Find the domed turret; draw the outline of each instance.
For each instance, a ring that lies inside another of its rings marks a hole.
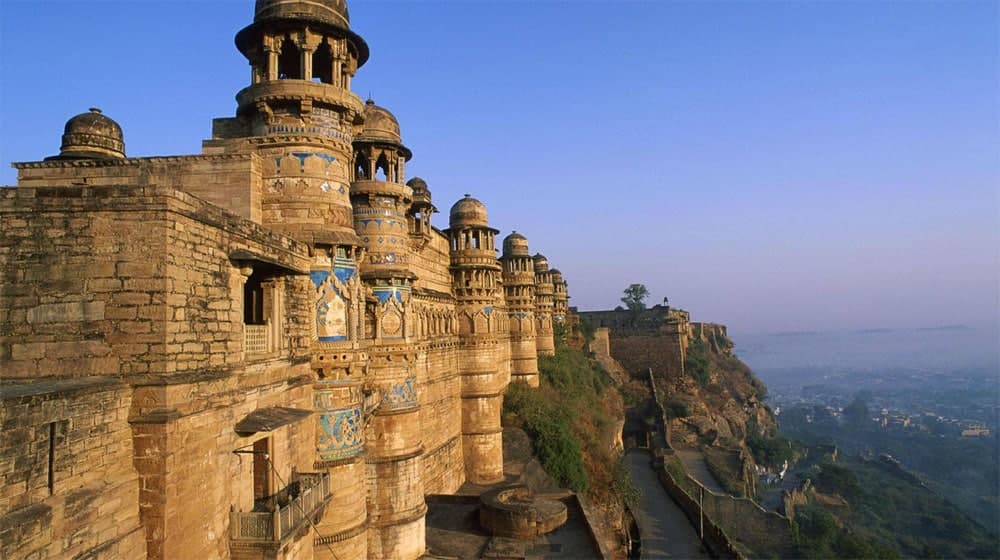
[[[380,143],[389,144],[397,148],[407,161],[412,157],[411,151],[402,144],[400,127],[396,118],[390,111],[375,104],[372,99],[368,99],[365,104],[364,115],[365,122],[362,132],[355,138],[355,142],[370,143]]]
[[[406,182],[407,186],[410,186],[416,198],[418,195],[425,196],[429,199],[431,195],[431,193],[427,184],[421,177],[414,177]]]
[[[503,256],[506,257],[518,256],[525,257],[530,256],[530,252],[528,246],[528,240],[522,235],[515,231],[503,239]]]
[[[456,202],[452,207],[450,211],[450,227],[454,229],[469,226],[488,227],[487,211],[484,204],[467,193],[465,197]]]
[[[299,19],[324,22],[345,28],[349,28],[349,15],[346,0],[256,0],[254,22],[278,19]]]
[[[548,271],[548,261],[546,257],[540,253],[538,253],[533,256],[534,265],[534,269],[536,273]]]
[[[102,114],[101,109],[91,108],[88,112],[77,115],[68,120],[65,126],[59,155],[46,159],[116,159],[125,158],[125,151],[122,128],[113,120]]]

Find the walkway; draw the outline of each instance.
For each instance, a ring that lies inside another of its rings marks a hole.
[[[632,510],[639,528],[641,539],[641,557],[645,559],[663,558],[684,559],[706,559],[710,557],[703,549],[696,531],[682,511],[669,496],[663,488],[650,464],[650,454],[644,450],[630,450],[624,457],[633,481],[640,495],[639,504]]]
[[[720,495],[726,495],[728,494],[719,483],[709,470],[705,461],[703,453],[696,449],[677,446],[674,450],[681,460],[687,473],[696,480],[700,482],[706,489]]]

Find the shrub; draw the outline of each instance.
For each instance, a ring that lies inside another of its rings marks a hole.
[[[584,492],[589,485],[583,464],[579,440],[572,431],[571,425],[572,413],[564,404],[545,399],[539,391],[533,390],[520,383],[509,385],[504,402],[504,413],[516,416],[532,440],[534,451],[545,471],[562,485],[578,492]]]
[[[685,418],[691,416],[690,404],[686,401],[675,397],[671,397],[665,403],[665,412],[672,418]]]
[[[746,441],[748,447],[757,463],[768,467],[777,468],[781,466],[785,460],[791,460],[793,456],[792,442],[783,436],[779,435],[771,437],[767,437],[760,435],[751,425]]]
[[[710,362],[707,345],[702,340],[696,340],[689,345],[685,358],[685,369],[686,373],[695,379],[699,384],[703,386],[707,385],[710,379]]]

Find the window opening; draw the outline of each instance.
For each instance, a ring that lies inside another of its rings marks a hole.
[[[357,180],[361,180],[368,179],[368,166],[369,168],[368,158],[364,154],[358,153],[355,160],[356,162],[355,177]]]
[[[244,323],[248,325],[261,325],[265,324],[264,310],[264,290],[262,282],[262,276],[256,269],[247,280],[244,286]]]
[[[290,38],[285,38],[282,43],[278,63],[278,75],[279,79],[302,79],[301,60],[298,47]]]
[[[332,84],[333,60],[331,48],[327,42],[323,42],[316,50],[313,54],[312,63],[312,81],[322,83]]]
[[[382,181],[386,181],[389,173],[389,166],[388,161],[384,154],[381,154],[377,160],[376,165],[376,171],[375,176],[376,180]]]
[[[55,462],[55,448],[56,422],[48,423],[48,434],[49,438],[48,445],[48,458],[47,481],[48,492],[50,496],[54,494]]]

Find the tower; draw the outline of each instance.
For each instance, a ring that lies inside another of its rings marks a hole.
[[[402,143],[399,124],[390,112],[367,100],[364,113],[364,129],[355,137],[351,189],[355,229],[365,249],[359,272],[366,292],[363,341],[369,358],[365,385],[371,393],[379,396],[379,403],[372,411],[366,430],[369,529],[368,534],[368,556],[375,558],[418,558],[424,551],[426,510],[420,466],[422,452],[417,381],[413,366],[418,355],[411,343],[414,337],[414,318],[411,309],[412,283],[416,276],[409,270],[409,227],[407,219],[413,196],[413,188],[403,183],[405,164],[412,154]]]
[[[511,362],[511,380],[525,382],[532,387],[539,386],[536,340],[535,315],[536,311],[534,263],[529,251],[527,238],[514,231],[503,240],[503,251],[501,259],[503,274],[503,283],[508,308]]]
[[[568,286],[562,275],[560,270],[552,268],[550,272],[553,285],[553,316],[552,318],[554,323],[565,323],[568,312]]]
[[[536,312],[535,316],[536,328],[536,348],[539,356],[550,356],[555,354],[553,326],[552,322],[554,301],[554,287],[549,269],[547,258],[539,252],[533,258],[535,277],[536,299]]]
[[[509,380],[501,363],[506,354],[501,347],[505,342],[502,332],[504,325],[497,308],[502,299],[501,284],[501,268],[497,262],[495,241],[498,230],[489,227],[485,205],[469,195],[453,204],[450,213],[450,227],[447,231],[450,245],[450,266],[459,319],[462,414],[462,436],[467,480],[476,484],[488,484],[503,480],[503,461],[500,419],[504,391]]]
[[[234,195],[254,199],[251,208],[259,206],[260,216],[249,216],[271,229],[310,245],[313,260],[309,274],[315,288],[311,353],[316,439],[315,470],[328,472],[336,483],[330,502],[318,524],[314,547],[316,559],[366,557],[368,517],[365,496],[366,466],[364,416],[379,403],[363,382],[369,358],[362,343],[366,305],[357,263],[366,245],[356,234],[350,188],[354,155],[353,139],[364,121],[365,104],[350,91],[351,78],[369,57],[366,42],[350,29],[346,0],[256,0],[254,21],[236,34],[235,44],[251,66],[250,84],[236,94],[236,116],[214,120],[212,138],[202,143],[205,154],[253,154],[255,170],[249,175],[250,188]]]

